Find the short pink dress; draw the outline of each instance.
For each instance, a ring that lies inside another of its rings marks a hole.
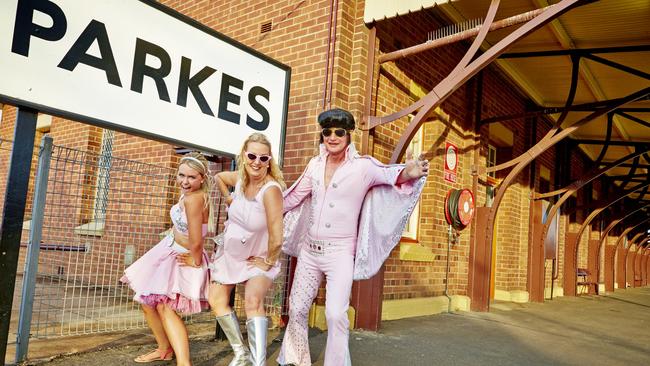
[[[203,251],[203,259],[201,268],[196,268],[178,265],[176,258],[177,254],[190,252],[185,248],[174,242],[173,233],[169,233],[165,238],[126,269],[120,281],[129,285],[135,292],[134,301],[153,307],[160,303],[164,303],[177,312],[185,314],[197,313],[209,307],[208,300],[209,276],[207,252]],[[170,214],[174,227],[178,231],[187,235],[188,231],[187,219],[182,203],[183,195],[179,202],[171,208]],[[202,232],[204,238],[208,230],[207,224],[203,224]]]
[[[266,258],[268,254],[268,242],[269,236],[263,197],[266,190],[273,186],[281,187],[276,181],[270,181],[263,185],[252,201],[246,198],[241,187],[240,181],[238,181],[233,192],[233,200],[228,209],[228,219],[225,223],[225,227],[222,240],[217,243],[210,267],[212,281],[222,284],[235,284],[244,282],[253,277],[260,276],[265,276],[273,280],[278,274],[280,270],[279,262],[268,271],[263,270],[247,263],[247,259],[252,256]]]

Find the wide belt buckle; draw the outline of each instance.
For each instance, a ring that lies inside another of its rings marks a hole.
[[[312,254],[321,256],[325,254],[326,247],[327,243],[323,240],[309,240],[307,244],[309,249]]]

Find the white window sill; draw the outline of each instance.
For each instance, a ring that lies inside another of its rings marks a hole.
[[[422,246],[418,243],[400,242],[400,251],[399,256],[400,260],[412,261],[425,262],[435,262],[436,256],[432,252],[431,248]]]
[[[105,222],[94,221],[91,221],[91,222],[75,227],[74,232],[77,235],[101,237],[104,233]]]

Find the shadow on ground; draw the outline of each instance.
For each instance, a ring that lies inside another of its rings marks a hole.
[[[531,303],[523,304],[497,303],[489,313],[464,312],[383,322],[380,332],[353,331],[350,336],[350,350],[354,366],[399,365],[577,365],[650,365],[650,348],[646,331],[650,325],[650,287],[617,291],[603,296],[588,296],[557,298],[542,304]],[[76,354],[30,361],[29,364],[42,364],[47,366],[70,365],[131,365],[134,357],[148,350],[153,340],[148,334],[120,334],[113,339],[83,338],[88,347]],[[190,345],[194,366],[227,365],[232,357],[227,343],[214,341],[214,324],[197,324],[190,331],[194,336]],[[311,355],[315,365],[323,365],[326,333],[312,328],[310,332]],[[270,333],[269,365],[275,365],[275,358],[279,352],[281,335],[277,330]],[[65,343],[61,339],[47,340],[35,348],[59,344],[58,352],[63,353],[77,341],[68,339]]]

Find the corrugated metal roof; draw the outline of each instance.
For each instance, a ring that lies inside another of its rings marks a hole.
[[[368,23],[385,19],[432,7],[449,2],[451,0],[365,0],[364,22]]]

